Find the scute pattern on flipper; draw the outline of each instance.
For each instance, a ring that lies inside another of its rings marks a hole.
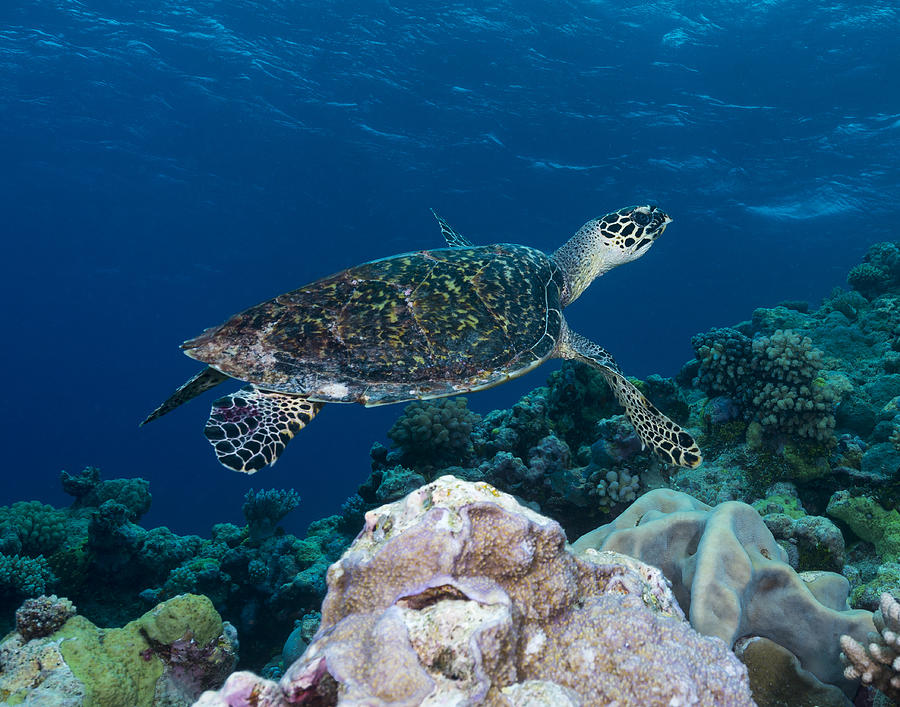
[[[691,435],[661,412],[626,378],[609,352],[590,340],[566,328],[563,333],[560,354],[563,358],[580,360],[598,369],[610,387],[619,403],[625,408],[626,414],[644,445],[651,448],[664,462],[688,468],[696,468],[702,461],[701,451]]]
[[[702,455],[698,446],[691,435],[663,414],[632,384],[623,376],[615,371],[600,369],[619,403],[623,406],[639,437],[644,444],[648,446],[666,463],[688,468],[696,468],[702,461]]]
[[[275,463],[287,444],[319,411],[324,404],[311,402],[300,396],[269,392],[250,385],[214,401],[204,432],[213,447],[219,461],[228,468],[245,473],[254,473],[264,467]]]

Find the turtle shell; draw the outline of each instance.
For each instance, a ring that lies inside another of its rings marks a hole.
[[[480,247],[428,250],[394,256],[355,266],[253,307],[182,345],[188,355],[232,376],[271,390],[300,394],[317,401],[356,402],[372,405],[443,396],[492,386],[532,369],[554,353],[562,325],[560,298],[562,274],[542,251],[520,245],[500,244]]]

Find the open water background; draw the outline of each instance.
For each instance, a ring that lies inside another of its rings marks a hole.
[[[597,281],[566,314],[573,327],[607,347],[629,375],[674,374],[691,355],[691,334],[748,318],[754,308],[787,299],[818,300],[843,280],[871,243],[898,237],[900,138],[900,12],[894,2],[730,1],[591,2],[571,1],[439,2],[236,0],[178,3],[165,0],[4,0],[0,5],[0,225],[4,393],[0,423],[3,463],[0,504],[31,498],[66,505],[57,473],[100,465],[105,477],[140,476],[150,479],[155,504],[143,523],[207,535],[212,522],[237,521],[247,487],[295,487],[304,500],[287,524],[293,529],[335,510],[368,474],[368,447],[385,434],[402,407],[330,406],[293,442],[275,467],[250,478],[220,468],[201,432],[214,392],[143,429],[137,423],[198,367],[178,351],[178,343],[252,304],[363,260],[443,244],[429,206],[475,242],[517,241],[552,251],[588,219],[625,205],[653,201],[677,219],[646,257]],[[546,367],[518,381],[471,397],[470,406],[481,412],[510,405],[553,369]]]

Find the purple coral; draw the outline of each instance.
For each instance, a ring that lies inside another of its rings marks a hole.
[[[205,695],[197,705],[222,707],[357,704],[461,704],[494,703],[514,693],[516,703],[548,704],[697,705],[752,705],[745,668],[719,639],[701,637],[686,623],[660,571],[616,554],[589,551],[577,557],[567,548],[561,527],[485,483],[468,483],[446,475],[408,495],[404,500],[366,513],[366,527],[340,561],[329,569],[329,592],[323,605],[321,628],[303,656],[287,670],[275,693],[272,683],[244,674],[232,677],[218,694]]]

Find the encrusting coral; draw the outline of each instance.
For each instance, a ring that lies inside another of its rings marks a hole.
[[[881,598],[879,610],[875,613],[874,620],[876,631],[867,636],[864,643],[849,635],[842,635],[840,639],[842,661],[847,665],[844,671],[845,677],[852,680],[860,680],[863,685],[869,685],[876,688],[895,701],[900,701],[900,603],[889,594],[885,593]]]
[[[0,702],[5,704],[46,705],[62,707],[90,705],[141,707],[188,707],[203,690],[220,684],[234,667],[236,660],[236,645],[233,630],[223,622],[207,597],[182,595],[162,604],[121,628],[100,629],[83,617],[68,615],[75,608],[64,600],[42,603],[43,610],[51,612],[54,621],[34,633],[34,604],[24,607],[22,627],[28,630],[10,634],[0,645]]]
[[[69,618],[77,613],[74,603],[65,598],[61,598],[54,595],[42,595],[38,597],[27,599],[15,613],[16,630],[26,641],[36,638],[47,636],[59,629]]]
[[[328,574],[329,592],[322,607],[322,626],[303,656],[288,669],[278,684],[244,673],[233,674],[218,693],[204,693],[197,706],[270,707],[293,704],[487,704],[660,706],[678,704],[711,705],[752,705],[745,668],[719,639],[702,637],[689,627],[659,571],[614,553],[570,553],[559,524],[524,507],[491,486],[444,476],[408,495],[405,500],[368,512],[364,531]]]

